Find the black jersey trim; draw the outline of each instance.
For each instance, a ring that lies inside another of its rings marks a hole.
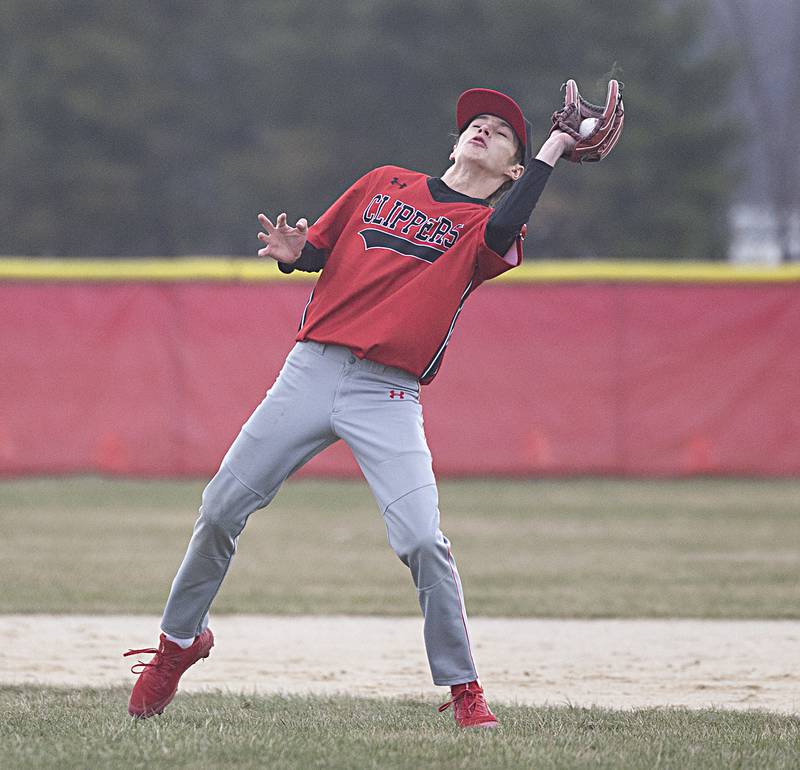
[[[405,256],[410,256],[431,263],[435,261],[444,253],[443,249],[416,243],[404,238],[373,228],[367,228],[358,232],[364,241],[365,249],[376,248],[383,248]]]
[[[303,311],[299,325],[298,330],[302,330],[306,320],[308,309],[313,299],[314,294],[316,287],[316,283],[311,292],[308,300]]]
[[[456,191],[451,188],[440,178],[428,177],[427,182],[428,188],[431,196],[435,201],[445,203],[470,203],[479,205],[485,207],[490,207],[490,204],[484,199],[471,197]]]
[[[471,279],[462,295],[444,340],[441,344],[433,358],[420,376],[420,381],[425,381],[429,382],[435,376],[439,369],[447,346],[454,330],[457,320],[461,312],[466,299],[473,287],[474,279]]]

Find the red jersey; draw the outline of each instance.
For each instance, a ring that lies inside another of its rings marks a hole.
[[[388,165],[370,172],[356,182],[309,228],[308,241],[314,248],[328,252],[325,266],[304,311],[297,341],[310,340],[349,347],[357,356],[406,370],[427,384],[435,376],[465,299],[479,284],[502,273],[521,262],[521,245],[517,241],[515,257],[508,261],[485,245],[485,228],[493,209],[484,202],[451,191],[439,180],[430,180],[427,175]],[[437,182],[447,193],[434,195],[433,182]]]

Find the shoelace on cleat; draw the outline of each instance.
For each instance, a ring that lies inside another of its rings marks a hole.
[[[165,664],[167,668],[172,669],[178,665],[178,655],[167,655],[163,645],[158,648],[145,648],[133,650],[123,653],[123,657],[142,654],[153,654],[156,656],[151,662],[147,663],[140,660],[131,667],[131,672],[135,674],[140,674],[147,668],[153,667],[155,668],[160,667]]]
[[[465,689],[445,703],[438,707],[438,712],[443,712],[452,705],[455,706],[463,701],[462,706],[467,716],[472,716],[475,711],[482,705],[487,713],[488,708],[483,697],[483,692],[482,688],[472,690]]]

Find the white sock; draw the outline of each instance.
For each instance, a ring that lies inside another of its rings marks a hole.
[[[194,637],[188,638],[179,638],[163,632],[165,637],[167,640],[176,644],[183,649],[186,649],[192,645],[195,639]]]

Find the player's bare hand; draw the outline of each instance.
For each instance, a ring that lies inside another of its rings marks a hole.
[[[572,150],[577,142],[570,134],[556,129],[551,133],[542,146],[536,158],[546,163],[551,166],[555,166],[558,159]]]
[[[561,143],[563,147],[563,154],[567,154],[573,150],[578,140],[567,133],[559,130],[556,130],[552,132],[551,136],[558,137],[558,139]]]
[[[258,239],[265,245],[257,252],[260,257],[270,257],[280,262],[291,264],[299,258],[307,239],[308,223],[305,218],[299,219],[294,227],[288,225],[286,213],[281,213],[274,224],[265,214],[261,213],[257,217],[264,231],[258,233]]]

